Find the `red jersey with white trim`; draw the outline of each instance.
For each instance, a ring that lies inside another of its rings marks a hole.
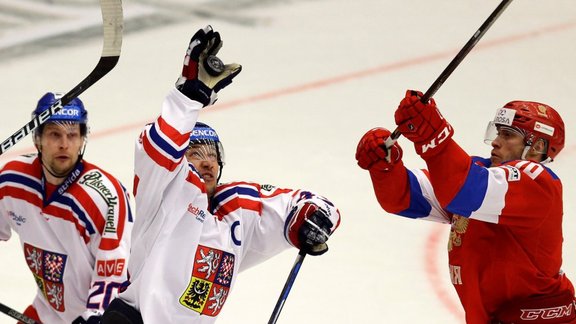
[[[561,269],[562,261],[562,228],[563,206],[561,181],[550,169],[539,163],[521,160],[507,162],[499,166],[489,167],[490,160],[469,156],[453,141],[441,154],[427,159],[428,170],[408,170],[401,165],[389,173],[371,172],[376,195],[383,208],[391,212],[407,217],[433,220],[452,223],[448,246],[450,277],[465,310],[467,323],[487,323],[496,310],[505,303],[534,296],[552,296],[565,291],[574,292],[573,286]]]
[[[11,236],[11,230],[18,234],[27,264],[38,286],[38,292],[32,304],[43,323],[70,323],[79,316],[87,317],[102,313],[104,309],[117,294],[119,285],[126,280],[128,259],[130,247],[130,232],[133,224],[129,195],[119,181],[99,167],[84,161],[79,163],[65,182],[53,190],[47,190],[42,173],[42,167],[36,154],[20,157],[7,163],[0,172],[0,240],[8,240]]]
[[[195,124],[202,105],[189,99],[175,89],[168,94],[163,104],[161,115],[154,124],[146,126],[136,144],[135,163],[135,192],[137,215],[133,236],[131,262],[129,266],[130,286],[119,295],[122,299],[139,310],[145,323],[214,323],[230,292],[240,271],[261,262],[291,246],[284,236],[285,221],[293,205],[302,198],[315,202],[328,202],[324,198],[305,191],[276,188],[272,186],[245,182],[238,182],[219,185],[209,205],[204,182],[191,163],[187,162],[184,154],[188,146],[190,133]],[[328,212],[335,224],[338,213],[330,202]]]

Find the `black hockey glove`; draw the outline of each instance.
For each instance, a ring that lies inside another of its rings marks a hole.
[[[321,255],[328,251],[328,247],[326,243],[331,233],[334,225],[324,210],[320,208],[315,204],[311,202],[300,202],[292,208],[288,217],[287,236],[291,244],[308,254],[313,255]]]
[[[212,27],[209,25],[202,29],[198,30],[192,38],[189,44],[184,61],[182,73],[176,83],[176,88],[190,99],[200,102],[205,106],[212,105],[217,99],[217,92],[230,84],[233,78],[237,76],[241,71],[241,65],[234,63],[224,65],[219,59],[215,57],[223,44],[219,33],[213,31]]]
[[[72,323],[73,324],[100,324],[101,317],[99,316],[92,316],[87,319],[89,320],[85,320],[82,316],[78,316]]]
[[[301,247],[302,250],[308,254],[313,255],[321,255],[328,251],[328,246],[326,243],[329,237],[333,224],[325,213],[320,209],[318,209],[306,218],[299,230],[298,235]]]
[[[100,324],[143,324],[143,320],[139,311],[122,300],[118,298],[114,298],[102,316]]]

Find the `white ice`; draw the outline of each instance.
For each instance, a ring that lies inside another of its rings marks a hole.
[[[448,277],[446,250],[448,226],[400,218],[386,213],[377,204],[367,172],[357,167],[354,156],[358,139],[369,129],[378,125],[394,129],[393,113],[406,88],[426,90],[499,3],[495,0],[362,0],[245,1],[244,8],[214,10],[216,1],[169,1],[165,10],[144,1],[124,1],[127,18],[157,13],[174,15],[173,24],[150,23],[150,28],[136,30],[136,20],[128,20],[119,66],[81,96],[89,111],[92,131],[85,158],[115,174],[128,188],[132,189],[133,145],[141,126],[157,115],[161,101],[178,76],[189,39],[196,30],[210,23],[224,38],[221,59],[242,63],[244,70],[230,87],[221,92],[218,104],[201,112],[201,119],[217,129],[225,145],[227,161],[222,181],[247,180],[292,188],[307,188],[330,198],[342,212],[342,225],[329,241],[330,251],[324,256],[306,258],[277,323],[463,323],[463,314]],[[564,181],[564,271],[576,281],[576,242],[575,171],[572,162],[576,156],[574,129],[576,125],[576,7],[573,0],[521,0],[513,2],[434,96],[440,109],[456,130],[455,139],[471,154],[488,155],[490,148],[483,143],[484,129],[496,109],[510,100],[521,99],[545,102],[558,109],[566,124],[566,148],[551,166]],[[100,56],[101,40],[98,36],[84,38],[73,37],[61,39],[58,46],[23,47],[26,55],[0,55],[0,96],[1,100],[0,135],[2,141],[26,123],[38,98],[48,90],[68,91],[90,72]],[[225,306],[218,323],[267,323],[297,253],[293,249],[241,275]],[[36,288],[15,236],[10,241],[0,244],[0,302],[22,311],[32,300]],[[36,0],[0,0],[0,44],[9,47],[25,37],[27,45],[48,28],[62,28],[57,17],[28,27],[4,9],[20,3],[34,6],[47,5]],[[401,137],[407,166],[424,167],[424,163],[414,154],[410,143]],[[32,149],[30,137],[0,157],[0,163]],[[86,1],[76,1],[94,9],[92,18],[76,19],[78,29],[99,14],[97,6]],[[15,323],[10,318],[0,313],[0,323]]]

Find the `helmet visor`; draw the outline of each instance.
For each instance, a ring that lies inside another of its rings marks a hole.
[[[487,126],[486,129],[484,139],[484,143],[490,145],[496,138],[498,134],[498,131],[495,123],[493,122],[495,121],[490,121]]]
[[[207,139],[203,139],[201,140],[197,140],[191,141],[187,150],[185,154],[188,160],[205,161],[216,162],[224,166],[225,162],[223,147],[220,142],[215,141]]]
[[[516,134],[525,139],[526,134],[524,131],[516,127],[512,126],[501,125],[494,122],[495,121],[490,121],[486,129],[484,138],[484,142],[489,145],[494,141],[501,132],[504,132],[508,134]]]

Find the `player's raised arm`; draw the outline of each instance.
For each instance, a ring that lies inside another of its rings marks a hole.
[[[153,209],[160,203],[161,196],[156,193],[161,192],[179,172],[188,172],[187,163],[183,157],[188,147],[190,134],[195,124],[201,109],[212,104],[216,101],[218,92],[231,83],[233,78],[241,72],[241,66],[235,63],[222,66],[222,72],[217,75],[211,74],[206,71],[205,61],[209,56],[214,57],[222,46],[222,42],[219,33],[214,31],[210,25],[202,29],[198,30],[191,39],[184,58],[182,73],[177,79],[175,88],[170,91],[163,102],[161,113],[154,123],[146,126],[136,143],[134,193],[138,201],[145,201],[147,206]],[[145,187],[147,190],[138,190]]]
[[[385,144],[391,136],[391,132],[387,129],[378,127],[370,130],[363,135],[358,144],[356,154],[357,163],[361,168],[369,171],[375,195],[381,207],[388,212],[410,218],[424,219],[444,223],[449,221],[447,214],[441,207],[436,198],[426,170],[407,169],[402,160],[403,151],[398,142],[394,142],[393,147],[387,148]]]

